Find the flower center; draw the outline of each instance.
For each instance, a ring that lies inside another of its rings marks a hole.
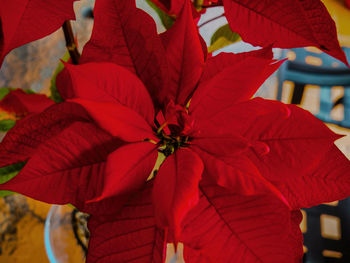
[[[179,105],[175,105],[171,100],[166,108],[165,113],[165,119],[161,112],[158,120],[161,124],[157,130],[157,136],[160,140],[159,145],[160,145],[159,150],[161,152],[167,157],[173,153],[179,148],[188,146],[192,135],[194,131],[193,128],[193,120],[185,108]]]
[[[189,145],[188,141],[191,139],[187,136],[178,136],[168,135],[163,132],[161,132],[161,133],[157,135],[160,140],[160,144],[159,151],[161,152],[167,157],[172,154],[178,149],[182,147],[185,147]]]

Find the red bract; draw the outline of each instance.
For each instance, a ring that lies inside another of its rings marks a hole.
[[[11,90],[0,102],[0,110],[8,113],[15,116],[17,119],[25,117],[29,114],[42,112],[45,109],[55,103],[44,95],[40,94],[27,93],[22,90],[16,89],[18,90]]]
[[[7,131],[12,128],[15,124],[17,120],[27,117],[32,114],[39,113],[48,107],[55,103],[46,96],[42,94],[36,94],[30,90],[25,91],[18,89],[17,90],[10,88],[1,88],[0,111],[0,126],[2,131]]]
[[[299,262],[303,254],[302,245],[302,237],[299,227],[301,219],[301,213],[298,211],[291,211],[279,200],[272,195],[268,194],[264,195],[244,196],[235,194],[217,186],[212,183],[203,181],[200,186],[200,200],[198,204],[188,215],[183,225],[183,234],[186,241],[187,248],[184,252],[185,262],[282,262]]]
[[[102,215],[90,216],[88,224],[90,233],[94,238],[90,239],[89,246],[97,249],[90,249],[88,255],[87,262],[163,262],[165,254],[164,233],[156,225],[154,217],[151,195],[152,184],[148,183],[144,188],[139,191],[127,202],[122,210],[114,209],[112,214],[106,216]]]
[[[161,87],[167,86],[168,77],[167,72],[168,67],[167,62],[164,58],[164,48],[159,38],[152,37],[157,34],[155,25],[151,17],[141,10],[135,7],[135,1],[100,0],[96,2],[94,12],[94,26],[91,39],[84,47],[80,62],[83,63],[94,61],[112,62],[124,67],[137,75],[143,81],[156,104],[161,102],[159,96]]]
[[[265,47],[269,45],[282,48],[291,48],[309,46],[314,46],[318,48],[348,65],[345,55],[339,45],[335,24],[323,3],[319,0],[308,0],[304,1],[298,0],[283,0],[279,1],[261,0],[224,0],[219,4],[224,6],[225,11],[225,15],[233,32],[237,32],[241,36],[244,41],[256,46]],[[215,1],[204,1],[203,6],[218,5]],[[168,5],[178,5],[178,1],[167,0]],[[179,14],[172,9],[167,12],[173,14]],[[151,0],[157,5],[162,6],[157,0]]]
[[[53,0],[44,1],[38,0],[16,0],[12,1],[0,1],[0,24],[1,28],[0,33],[0,67],[6,54],[15,48],[35,40],[42,38],[60,28],[65,20],[74,19],[73,2],[77,0],[63,0],[58,2]]]
[[[305,1],[299,0],[285,0],[281,1],[259,0],[224,0],[225,13],[232,30],[240,35],[243,40],[254,45],[265,46],[272,43],[274,47],[289,48],[308,46],[315,46],[327,53],[347,64],[347,61],[344,53],[339,46],[335,24],[323,3],[319,0],[309,0]]]
[[[1,166],[26,161],[24,168],[16,177],[4,184],[0,188],[15,191],[46,202],[62,204],[71,203],[81,210],[91,214],[89,225],[91,237],[87,262],[164,262],[166,242],[184,242],[184,255],[187,263],[196,262],[300,262],[302,255],[302,236],[298,227],[301,218],[299,208],[347,197],[350,191],[349,162],[333,143],[339,137],[309,113],[297,107],[259,98],[251,99],[256,90],[283,62],[272,59],[271,46],[257,51],[239,54],[222,54],[205,60],[200,40],[193,19],[190,3],[186,1],[173,27],[158,37],[153,21],[130,1],[101,0],[96,2],[94,31],[81,59],[85,64],[76,66],[67,64],[57,80],[58,88],[67,101],[50,107],[43,112],[20,121],[6,136],[0,147]]]

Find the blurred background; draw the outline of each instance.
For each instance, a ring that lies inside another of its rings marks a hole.
[[[86,229],[86,215],[80,213],[68,206],[52,206],[17,194],[0,198],[0,263],[29,263],[84,262],[88,236]],[[286,103],[294,103],[309,111],[327,123],[331,129],[346,136],[335,143],[350,159],[350,71],[341,63],[313,48],[286,50],[273,49],[276,58],[288,57],[291,61],[284,64],[279,71],[269,78],[255,95],[270,99],[278,99]],[[59,63],[59,59],[66,53],[65,42],[62,29],[49,36],[14,50],[8,54],[0,71],[0,87],[6,87],[26,89],[49,95],[52,76]],[[305,235],[305,250],[308,254],[304,262],[350,262],[348,252],[350,236],[350,205],[346,200],[309,209],[303,211],[304,218],[301,227]],[[213,37],[219,29],[225,30],[226,20],[223,16],[223,7],[209,9],[198,23],[200,31],[210,50],[215,50],[214,55],[220,52],[242,52],[257,49],[240,40],[239,36],[229,34]],[[342,0],[323,0],[337,25],[339,41],[350,61],[350,11]],[[94,0],[82,0],[75,3],[76,19],[72,24],[78,43],[80,52],[90,37],[93,24],[92,11]],[[137,5],[153,16],[157,24],[158,31],[162,33],[165,29],[155,11],[143,0],[137,0]],[[6,134],[0,131],[0,140]],[[322,83],[317,83],[321,77]]]

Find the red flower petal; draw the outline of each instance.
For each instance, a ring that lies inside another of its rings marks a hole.
[[[196,86],[202,72],[202,68],[204,60],[201,43],[196,26],[193,21],[190,3],[186,1],[180,14],[172,27],[167,31],[161,35],[164,45],[166,48],[166,53],[170,66],[169,70],[170,78],[169,84],[162,97],[172,99],[177,104],[184,105],[188,97]]]
[[[214,77],[221,72],[227,68],[232,66],[250,57],[254,57],[269,60],[273,59],[273,54],[271,46],[253,51],[238,53],[238,54],[221,52],[221,53],[215,56],[211,57],[206,61],[200,81],[200,85],[204,85],[210,81]]]
[[[212,114],[228,107],[234,103],[247,100],[253,96],[257,90],[270,75],[279,68],[282,62],[283,61],[277,62],[275,60],[265,59],[253,56],[248,56],[244,59],[237,59],[241,61],[237,63],[227,67],[208,81],[204,82],[198,86],[191,100],[190,107],[190,111],[194,118],[209,118]]]
[[[300,224],[303,218],[302,214],[300,210],[295,210],[291,211],[291,225],[289,237],[289,241],[290,239],[292,243],[291,245],[291,249],[294,249],[294,254],[293,252],[294,257],[296,260],[296,262],[300,261],[301,257],[302,259],[304,255],[303,246],[302,248],[301,244],[303,241],[303,235],[300,228]]]
[[[71,103],[62,103],[60,104],[55,104],[40,114],[31,115],[21,120],[17,121],[16,125],[8,132],[3,140],[0,144],[0,167],[1,167],[27,160],[33,153],[38,146],[56,135],[77,121],[85,122],[89,122],[90,120],[89,116],[82,106]]]
[[[191,139],[191,148],[199,154],[204,161],[205,169],[205,176],[208,176],[214,180],[220,186],[231,189],[233,192],[238,193],[251,195],[260,193],[273,192],[279,198],[289,206],[289,204],[275,186],[274,186],[264,178],[263,178],[253,162],[245,155],[253,149],[262,155],[267,154],[268,150],[264,148],[265,144],[263,143],[251,142],[245,138],[237,135],[232,132],[230,135],[216,137],[209,136]]]
[[[220,187],[211,184],[201,185],[201,194],[199,202],[197,206],[189,212],[183,223],[183,231],[182,240],[185,246],[184,253],[186,263],[197,262],[269,262],[273,263],[288,262],[298,262],[301,260],[300,253],[295,253],[297,246],[299,252],[302,251],[302,240],[300,235],[297,241],[293,232],[295,228],[291,226],[291,215],[289,209],[279,200],[272,195],[264,195],[248,196],[233,194]]]
[[[210,179],[220,186],[224,187],[237,194],[250,195],[266,193],[271,193],[275,194],[277,198],[281,199],[288,207],[289,205],[284,197],[277,188],[262,176],[254,163],[244,153],[229,157],[217,156],[208,152],[201,148],[193,145],[192,148],[200,157],[203,161],[204,165],[204,169],[203,178]]]
[[[270,150],[268,154],[258,157],[262,162],[269,166],[269,174],[274,172],[280,176],[282,173],[284,177],[293,176],[303,172],[307,172],[313,167],[318,164],[319,160],[330,148],[335,140],[341,137],[332,132],[328,127],[310,113],[294,105],[287,106],[291,111],[290,116],[286,119],[272,119],[272,116],[261,117],[259,121],[264,121],[266,126],[270,125],[269,129],[265,130],[260,123],[252,124],[251,129],[247,132],[245,136],[256,139],[267,144]],[[258,127],[262,127],[259,131]]]
[[[171,4],[171,8],[169,12],[170,14],[174,14],[178,16],[180,13],[183,7],[187,0],[170,0]],[[167,1],[163,0],[164,3]],[[192,9],[192,6],[191,7]]]
[[[224,5],[226,17],[232,30],[240,35],[244,41],[259,46],[267,46],[271,44],[275,47],[287,48],[291,48],[307,46],[315,46],[347,64],[345,55],[339,46],[335,24],[323,3],[318,0],[282,0],[278,1],[256,0],[224,0]]]
[[[152,171],[157,159],[158,153],[157,155],[156,145],[149,142],[136,143],[128,144],[118,149],[108,156],[107,165],[104,176],[100,178],[100,183],[98,187],[100,190],[93,200],[88,200],[92,202],[98,201],[110,197],[132,193],[140,189],[145,183]]]
[[[81,122],[78,121],[55,136],[40,144],[36,150],[32,153],[30,158],[19,174],[6,183],[0,185],[0,189],[4,189],[14,191],[44,202],[60,204],[72,203],[78,207],[83,209],[85,200],[92,197],[99,189],[96,183],[104,174],[107,155],[121,145],[121,142],[91,123]]]
[[[203,55],[204,59],[204,61],[206,61],[208,57],[208,48],[206,43],[202,36],[199,33],[199,31],[196,32],[198,32],[198,36],[200,40],[202,48]],[[212,56],[212,54],[209,55]]]
[[[157,34],[156,26],[152,18],[148,14],[137,8],[134,1],[100,0],[96,2],[94,10],[94,26],[92,35],[90,40],[85,46],[80,61],[81,63],[92,62],[112,62],[127,68],[141,79],[147,88],[151,96],[156,101],[155,105],[159,104],[159,94],[162,89],[167,86],[168,78],[167,63],[165,59],[166,55],[162,44]]]
[[[151,128],[147,122],[140,115],[134,111],[126,107],[116,103],[102,102],[97,102],[89,100],[81,99],[73,99],[69,101],[71,101],[81,105],[88,111],[90,115],[95,121],[99,126],[106,130],[111,134],[125,141],[131,142],[142,141],[146,139],[155,139]]]
[[[290,204],[293,208],[298,208],[309,207],[321,204],[322,203],[343,199],[349,196],[350,188],[350,179],[348,175],[348,172],[350,168],[350,162],[338,148],[334,144],[327,153],[326,152],[315,166],[314,168],[306,172],[298,173],[291,177],[283,177],[276,181],[276,183],[284,196],[289,200]]]
[[[55,103],[46,96],[42,94],[29,94],[24,92],[23,90],[18,89],[12,91],[3,98],[0,102],[0,107],[1,109],[13,114],[20,118],[30,113],[39,113]]]
[[[202,130],[199,137],[195,136],[197,137],[192,138],[190,142],[192,146],[196,146],[202,149],[206,152],[213,155],[218,156],[236,156],[242,153],[248,149],[250,145],[248,140],[242,136],[236,135],[231,134],[226,136],[214,136],[206,135]]]
[[[133,74],[129,71],[115,64],[109,63],[89,63],[77,66],[66,63],[64,64],[69,74],[59,75],[56,81],[59,90],[71,89],[71,91],[67,93],[74,95],[68,98],[74,97],[103,102],[114,102],[119,103],[134,110],[146,119],[150,125],[153,124],[155,115],[152,101],[146,89],[141,81]]]
[[[202,129],[217,135],[226,134],[231,130],[233,130],[249,140],[258,142],[268,145],[269,152],[258,151],[255,146],[244,154],[259,171],[261,175],[277,187],[283,194],[292,208],[298,208],[312,204],[314,205],[330,199],[344,198],[350,190],[349,185],[340,172],[331,173],[331,164],[323,159],[333,146],[333,142],[340,137],[332,132],[319,120],[307,112],[293,105],[288,106],[278,102],[265,100],[258,98],[247,102],[234,105],[212,116],[211,119],[201,120]],[[344,156],[333,153],[334,157],[329,154],[329,159],[339,159],[338,170],[343,171],[348,168],[349,163]],[[327,194],[325,180],[326,174],[323,174],[322,170],[328,171],[328,174],[333,174],[333,195]],[[311,188],[315,192],[315,196],[299,194]],[[237,161],[228,159],[229,163]],[[305,196],[299,200],[299,195]],[[339,190],[334,191],[336,185]],[[344,180],[340,184],[338,180]],[[325,195],[321,196],[323,191]]]
[[[152,184],[148,183],[146,187],[135,194],[125,205],[122,210],[116,210],[112,201],[108,209],[113,213],[107,217],[97,214],[93,214],[89,219],[88,226],[91,236],[89,242],[88,252],[86,263],[119,262],[149,262],[160,263],[164,262],[166,245],[164,233],[156,228],[151,199]]]
[[[203,164],[200,158],[195,153],[188,149],[179,149],[165,160],[155,178],[153,193],[153,200],[157,224],[161,227],[170,229],[170,233],[174,235],[175,242],[177,242],[180,234],[180,225],[182,220],[189,210],[195,206],[198,201],[199,194],[198,190],[198,186],[203,170]]]
[[[215,109],[211,112],[207,111],[209,116],[205,116],[197,114],[195,123],[196,129],[212,136],[226,136],[229,134],[238,135],[245,137],[245,133],[254,132],[258,127],[258,130],[269,131],[271,124],[276,118],[282,122],[289,118],[291,112],[287,105],[276,101],[265,100],[261,98],[255,98],[248,101],[232,104],[228,107],[216,110]],[[266,124],[266,120],[270,120],[270,122]]]
[[[13,49],[27,43],[41,38],[52,33],[62,26],[63,22],[66,20],[71,20],[75,19],[73,8],[73,3],[77,0],[63,0],[59,2],[52,0],[45,1],[37,0],[19,0],[15,1],[1,1],[0,6],[0,19],[1,23],[0,40],[0,66],[1,66],[4,56]]]

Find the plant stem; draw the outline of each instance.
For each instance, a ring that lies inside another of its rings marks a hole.
[[[208,20],[204,22],[200,25],[198,27],[200,28],[205,25],[215,20],[225,16],[225,13],[222,13],[222,14],[218,16]]]
[[[75,209],[72,211],[71,218],[71,224],[72,222],[73,232],[75,237],[78,244],[79,245],[80,245],[84,252],[85,256],[87,255],[88,249],[84,243],[81,239],[78,233],[79,225],[77,224],[79,224],[77,216],[78,211],[79,210]]]
[[[66,21],[65,21],[62,27],[64,34],[66,42],[66,46],[71,58],[71,60],[74,65],[78,65],[79,64],[80,54],[77,48],[76,42],[75,41],[71,24],[69,20],[68,20]]]

